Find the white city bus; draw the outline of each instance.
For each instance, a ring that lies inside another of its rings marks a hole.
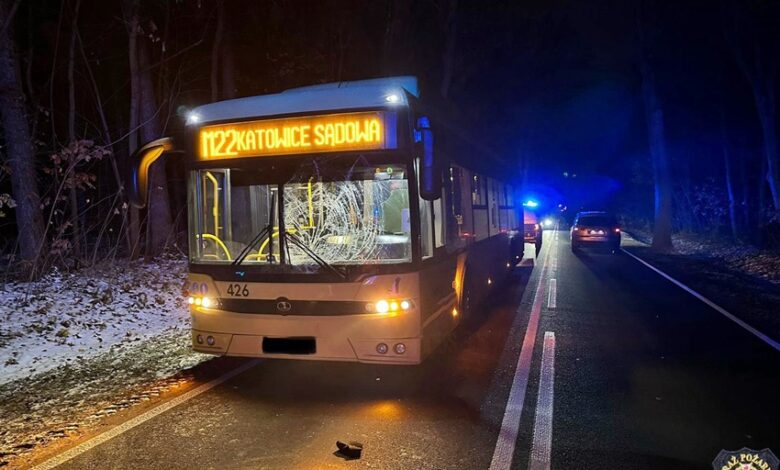
[[[405,364],[417,364],[441,342],[522,256],[522,208],[514,204],[514,190],[507,182],[457,164],[464,158],[484,162],[486,158],[441,132],[434,147],[430,120],[420,112],[416,78],[397,77],[297,88],[277,94],[236,99],[204,105],[191,111],[183,136],[153,141],[136,152],[130,189],[133,202],[140,207],[145,204],[149,166],[168,150],[184,151],[188,157],[189,273],[187,292],[192,318],[192,339],[194,350],[220,355]]]

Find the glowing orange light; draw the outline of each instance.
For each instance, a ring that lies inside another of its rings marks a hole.
[[[457,318],[458,312],[456,308],[453,308],[452,312],[452,316]]]
[[[400,404],[396,402],[388,400],[385,400],[368,405],[365,410],[371,415],[375,417],[389,419],[396,419],[402,416],[404,411]]]
[[[391,147],[385,132],[386,113],[378,112],[360,112],[340,114],[264,120],[216,125],[203,127],[199,133],[199,160],[215,160],[257,156],[328,152],[342,150],[371,150]]]

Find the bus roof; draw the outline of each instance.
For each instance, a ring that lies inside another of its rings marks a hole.
[[[198,118],[199,123],[234,120],[319,111],[393,107],[408,107],[407,93],[417,97],[419,93],[416,77],[410,76],[401,76],[355,81],[323,84],[290,89],[276,94],[262,95],[223,101],[199,106],[192,111]],[[394,95],[393,102],[387,97]]]

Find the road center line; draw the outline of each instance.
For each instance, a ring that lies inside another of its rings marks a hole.
[[[528,467],[529,470],[549,470],[551,460],[552,428],[554,393],[555,332],[545,332],[543,347],[540,378],[533,432],[533,438]]]
[[[528,381],[531,363],[542,305],[544,290],[544,280],[547,270],[547,261],[554,246],[550,246],[545,256],[537,283],[530,315],[517,364],[499,433],[490,466],[491,470],[502,470],[510,468],[513,458]]]
[[[555,309],[557,302],[557,280],[553,278],[549,280],[548,295],[548,309]]]
[[[250,361],[211,381],[197,387],[133,418],[66,451],[34,467],[36,469],[52,469],[90,450],[171,409],[185,402],[202,394],[257,365],[261,361],[256,359]]]
[[[624,249],[622,251],[671,282],[695,297],[751,333],[778,351],[780,351],[780,343],[779,343],[732,314],[726,310],[674,278],[635,255]]]

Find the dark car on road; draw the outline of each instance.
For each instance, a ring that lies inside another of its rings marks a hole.
[[[616,217],[605,212],[589,211],[591,212],[579,212],[576,216],[571,229],[571,249],[575,252],[584,247],[598,247],[607,248],[613,251],[619,250],[621,239],[621,231]]]

